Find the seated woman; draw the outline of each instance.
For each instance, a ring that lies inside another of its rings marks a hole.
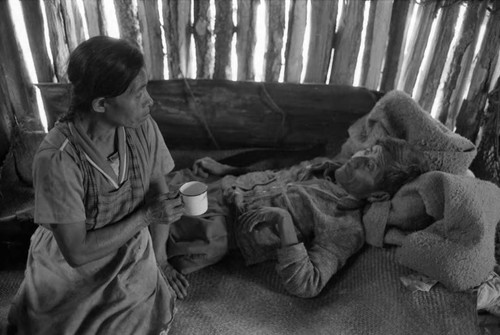
[[[358,152],[344,164],[325,158],[319,158],[301,163],[285,170],[246,173],[240,176],[228,175],[211,186],[209,212],[197,221],[193,219],[185,226],[182,219],[172,226],[169,250],[175,256],[172,260],[181,272],[187,273],[217,260],[235,246],[240,250],[248,265],[277,258],[277,271],[286,290],[292,294],[301,297],[312,297],[318,295],[329,280],[364,243],[364,233],[361,220],[363,204],[367,201],[373,202],[388,199],[404,184],[426,171],[428,163],[422,153],[402,140],[387,138],[368,149]],[[184,171],[184,177],[191,178],[195,175],[207,177],[241,173],[245,170],[220,164],[209,158],[204,158],[194,163],[193,171]],[[211,223],[218,227],[219,233],[215,238],[205,238],[205,251],[199,244],[196,252],[188,248],[206,227],[212,228]],[[172,181],[181,182],[178,176],[172,176]]]
[[[98,35],[82,43],[71,54],[68,67],[68,76],[73,88],[70,111],[48,132],[34,159],[35,221],[39,226],[32,236],[24,279],[14,300],[9,315],[10,328],[20,334],[156,334],[168,330],[174,316],[175,290],[184,289],[187,284],[182,276],[173,271],[167,272],[168,280],[159,268],[148,227],[168,233],[169,225],[183,215],[183,207],[179,199],[170,199],[160,194],[169,191],[164,178],[175,166],[155,121],[149,115],[153,101],[146,90],[148,79],[141,52],[125,41]]]

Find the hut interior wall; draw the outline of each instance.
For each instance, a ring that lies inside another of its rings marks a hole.
[[[39,116],[33,82],[67,83],[65,68],[70,53],[81,41],[98,34],[111,35],[110,23],[117,22],[120,36],[133,42],[143,50],[151,79],[225,79],[243,81],[279,82],[352,85],[385,92],[394,89],[404,90],[411,95],[435,117],[452,129],[478,143],[480,129],[485,126],[485,109],[498,77],[500,41],[500,3],[494,0],[331,0],[113,0],[84,0],[82,5],[76,0],[0,1],[0,74],[3,99],[0,108],[0,159],[5,157],[14,120],[36,119],[35,127],[42,127],[43,118]],[[31,55],[24,49],[20,53],[22,36],[19,30],[25,30]],[[26,68],[35,68],[35,74],[28,74]],[[114,11],[104,10],[111,5]]]

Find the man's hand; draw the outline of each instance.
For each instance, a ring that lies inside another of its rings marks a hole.
[[[204,178],[206,178],[210,175],[217,176],[224,176],[231,173],[234,168],[228,165],[222,164],[209,157],[205,157],[195,161],[192,168],[194,174]]]
[[[173,289],[176,294],[178,299],[184,299],[187,295],[187,289],[189,284],[185,276],[180,273],[168,263],[164,264],[161,267],[169,283]]]
[[[241,225],[243,229],[249,232],[262,229],[265,227],[273,228],[281,222],[289,219],[291,222],[291,217],[289,213],[285,210],[277,207],[260,207],[260,208],[248,211],[240,216],[239,219]]]
[[[260,207],[260,208],[246,212],[239,217],[240,224],[242,225],[242,229],[251,232],[255,230],[262,229],[269,226],[272,230],[277,228],[280,238],[282,247],[284,247],[298,243],[298,240],[290,213],[286,210],[278,207]]]
[[[390,228],[387,232],[384,237],[384,243],[392,245],[402,246],[403,242],[406,238],[407,235],[402,231],[396,228]]]
[[[170,224],[180,219],[184,212],[184,208],[180,197],[177,192],[174,193],[170,192],[169,193],[161,194],[156,197],[150,201],[146,202],[145,219],[148,224],[154,223],[165,224]]]

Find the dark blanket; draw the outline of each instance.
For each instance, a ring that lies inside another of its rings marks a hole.
[[[231,335],[246,334],[378,334],[382,335],[441,334],[469,335],[482,334],[476,322],[475,295],[470,292],[451,292],[439,283],[429,292],[412,292],[402,285],[400,278],[412,272],[396,263],[394,249],[385,250],[366,246],[337,276],[333,278],[318,297],[310,299],[292,297],[285,292],[271,262],[245,268],[243,259],[235,254],[215,265],[189,275],[190,287],[188,298],[179,302],[171,334],[226,334]]]

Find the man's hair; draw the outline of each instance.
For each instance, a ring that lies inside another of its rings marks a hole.
[[[405,184],[409,182],[425,172],[429,171],[429,164],[427,159],[423,152],[416,147],[403,140],[389,137],[380,139],[375,143],[383,148],[385,163],[385,167],[381,182],[382,189],[387,192],[392,196]]]

